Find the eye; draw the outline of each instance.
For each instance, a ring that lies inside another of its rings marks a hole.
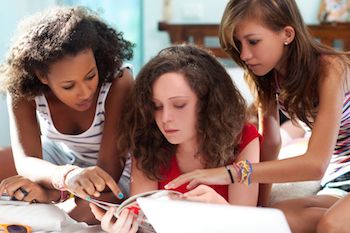
[[[154,105],[154,110],[156,111],[164,109],[163,108],[163,106],[158,104],[159,105],[155,104]]]
[[[260,41],[258,40],[254,40],[252,39],[248,41],[250,45],[255,45]]]
[[[74,84],[67,86],[63,86],[62,88],[66,90],[69,90],[73,88],[74,86]]]
[[[174,107],[178,109],[181,109],[185,107],[187,105],[185,104],[175,104]]]
[[[86,80],[93,80],[96,75],[97,74],[93,74],[93,75],[87,77]]]

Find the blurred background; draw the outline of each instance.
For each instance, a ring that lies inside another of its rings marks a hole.
[[[3,62],[10,44],[11,38],[15,31],[18,23],[27,16],[36,12],[59,5],[80,5],[85,6],[97,12],[108,23],[118,30],[123,32],[126,39],[136,44],[134,51],[134,58],[129,62],[134,65],[135,77],[144,63],[145,63],[161,49],[170,45],[169,34],[166,32],[158,30],[158,22],[165,21],[169,23],[200,24],[216,24],[220,22],[222,14],[228,0],[124,0],[10,0],[1,1],[0,16],[0,62]],[[307,24],[320,24],[317,17],[321,0],[296,0],[304,19]],[[9,126],[8,115],[6,104],[6,97],[0,94],[0,147],[10,146]],[[225,63],[228,66],[235,64]],[[218,43],[216,40],[211,43]]]

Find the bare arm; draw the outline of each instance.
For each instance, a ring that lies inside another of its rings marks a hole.
[[[130,190],[130,194],[131,196],[144,192],[158,189],[158,182],[156,181],[150,180],[141,170],[137,168],[135,159],[133,158],[132,164],[131,181]]]
[[[101,143],[100,152],[98,160],[97,165],[103,169],[112,176],[114,180],[118,181],[122,172],[123,168],[123,164],[116,144],[116,140],[118,136],[118,125],[120,124],[120,120],[124,105],[133,85],[133,80],[131,72],[129,69],[124,69],[122,77],[114,80],[106,100],[105,113],[105,120],[103,134]]]
[[[259,186],[257,183],[252,184],[249,186],[242,184],[237,183],[229,185],[229,200],[230,204],[239,205],[246,205],[255,206],[257,205]],[[239,154],[235,161],[236,162],[244,160],[248,160],[254,163],[258,163],[260,158],[260,145],[259,138],[256,138],[248,144]]]
[[[48,187],[51,187],[51,176],[52,172],[57,166],[43,160],[42,159],[42,148],[40,136],[40,129],[37,121],[36,115],[35,102],[22,98],[14,102],[11,96],[8,96],[8,104],[10,127],[10,131],[12,148],[15,164],[18,174],[28,178],[33,181],[41,183]]]
[[[253,163],[253,172],[251,178],[252,183],[276,183],[300,181],[315,180],[321,179],[328,165],[333,152],[338,134],[342,110],[345,91],[344,90],[344,79],[345,74],[338,63],[334,62],[329,65],[333,68],[329,71],[328,75],[320,85],[320,99],[318,112],[306,153],[292,158],[270,161],[263,161],[259,163]],[[188,173],[182,175],[169,183],[165,188],[175,188],[187,182],[209,184],[230,184],[231,182],[228,176],[225,168],[214,168],[212,169],[198,170]],[[265,136],[264,141],[268,140],[267,135],[271,135],[270,133],[274,132],[274,126],[269,131],[262,134]],[[238,173],[234,172],[235,180]]]
[[[342,69],[339,64],[335,63],[336,64],[331,64],[332,68],[329,72],[328,76],[320,85],[320,100],[318,113],[314,125],[306,153],[295,157],[286,159],[254,164],[253,167],[252,181],[262,183],[276,183],[297,181],[316,180],[321,179],[328,165],[334,149],[339,129],[344,97],[344,83],[342,80],[345,74],[342,71]]]

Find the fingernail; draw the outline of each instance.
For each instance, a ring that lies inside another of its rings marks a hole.
[[[120,192],[118,195],[119,200],[120,199],[123,199],[124,197],[123,193]]]
[[[168,184],[164,186],[164,188],[169,189],[173,188],[174,186],[174,184]]]

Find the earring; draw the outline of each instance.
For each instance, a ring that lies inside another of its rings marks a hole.
[[[288,45],[288,42],[286,41],[285,40],[284,45]]]

